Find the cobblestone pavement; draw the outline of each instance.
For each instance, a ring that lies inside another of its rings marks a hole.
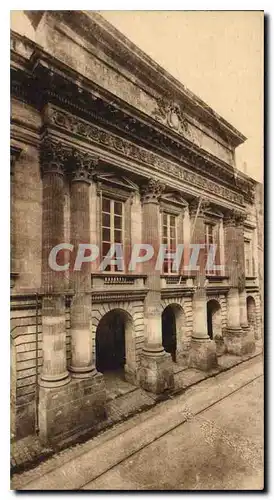
[[[107,404],[108,418],[106,421],[100,424],[94,433],[106,432],[109,428],[126,420],[141,412],[150,408],[162,399],[155,396],[118,379],[116,380],[107,380],[108,398]],[[56,449],[49,447],[42,447],[38,437],[36,436],[29,436],[18,441],[11,442],[11,467],[12,475],[17,474],[32,468],[43,462],[47,471],[47,462],[54,463],[60,459],[61,463],[64,457],[70,457],[70,453],[82,453],[89,442],[80,442],[64,450]],[[175,375],[175,383],[174,396],[179,393],[207,378],[216,375],[219,371],[224,371],[252,357],[258,356],[261,351],[261,347],[257,347],[255,353],[251,356],[246,356],[241,358],[237,356],[225,355],[219,358],[219,370],[208,373],[202,372],[198,370],[185,368],[178,372],[178,366]],[[169,394],[169,398],[172,398],[172,394]]]

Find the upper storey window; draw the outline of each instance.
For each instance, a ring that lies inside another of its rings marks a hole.
[[[214,245],[215,251],[214,265],[220,265],[220,230],[219,223],[212,223],[210,222],[205,224],[205,262],[206,262],[209,254],[211,245]],[[215,275],[219,274],[219,271],[213,268],[214,269],[210,269],[206,270],[206,274],[211,275]]]
[[[176,253],[177,239],[176,216],[172,214],[166,213],[168,212],[163,212],[162,217],[162,243],[167,245],[166,253]],[[164,258],[163,272],[169,274],[176,272],[172,270],[173,260],[168,258]]]
[[[102,196],[102,240],[102,248],[101,246],[102,258],[104,259],[108,253],[112,244],[118,243],[123,245],[124,241],[124,203],[107,197]],[[106,267],[105,271],[117,272],[119,269],[117,264],[113,264]],[[115,255],[115,259],[119,259],[119,256]]]

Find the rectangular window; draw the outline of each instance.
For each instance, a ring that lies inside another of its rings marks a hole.
[[[167,245],[166,253],[176,253],[177,240],[176,216],[163,212],[162,219],[162,243]],[[169,274],[178,272],[172,270],[173,260],[165,257],[163,267],[163,272]]]
[[[118,243],[123,245],[124,223],[124,206],[123,202],[113,200],[109,198],[103,197],[102,200],[102,210],[101,243],[101,248],[102,260],[107,255],[110,248],[114,243]],[[105,271],[114,272],[122,272],[120,271],[117,264],[115,265],[110,265],[106,267]],[[117,255],[115,255],[114,259],[117,259]]]
[[[245,256],[245,270],[246,276],[252,276],[253,272],[253,265],[252,246],[252,242],[249,240],[245,240],[244,244]]]
[[[206,223],[205,226],[205,264],[206,266],[209,251],[210,247],[210,245],[215,244],[217,243],[216,238],[217,229],[219,229],[214,225],[216,224]],[[209,275],[216,275],[218,271],[211,269],[213,270],[206,270],[206,274]],[[217,264],[216,259],[216,255],[215,253],[214,265],[216,265]]]

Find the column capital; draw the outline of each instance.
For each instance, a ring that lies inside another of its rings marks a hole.
[[[143,203],[158,203],[165,188],[164,184],[160,182],[160,181],[156,179],[150,178],[147,183],[143,184],[140,189]]]
[[[71,182],[83,182],[90,183],[91,177],[99,163],[99,157],[97,157],[88,153],[83,152],[76,149],[72,149],[70,158],[71,170]]]
[[[63,144],[59,141],[55,143],[51,138],[47,137],[42,141],[40,148],[40,161],[42,172],[43,174],[52,173],[58,174],[61,176],[63,176],[65,172],[65,166],[68,159],[69,154],[67,150],[65,149]]]
[[[234,210],[230,210],[225,212],[223,221],[224,225],[229,226],[242,226],[247,217],[247,214]]]
[[[200,202],[199,199],[194,199],[189,205],[189,214],[191,218],[195,217],[197,213],[197,217],[204,217],[206,212],[210,209],[210,203],[205,200]],[[199,207],[199,212],[198,210]]]

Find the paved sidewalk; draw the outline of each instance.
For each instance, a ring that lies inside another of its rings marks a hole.
[[[225,397],[263,373],[262,356],[257,356],[252,359],[228,371],[221,373],[216,376],[203,381],[189,388],[186,392],[160,404],[143,413],[137,415],[126,422],[118,424],[100,435],[83,444],[65,451],[42,464],[37,468],[21,474],[14,475],[12,482],[12,489],[53,490],[70,490],[81,489],[85,484],[99,476],[130,455],[143,448],[153,441],[206,408]]]

